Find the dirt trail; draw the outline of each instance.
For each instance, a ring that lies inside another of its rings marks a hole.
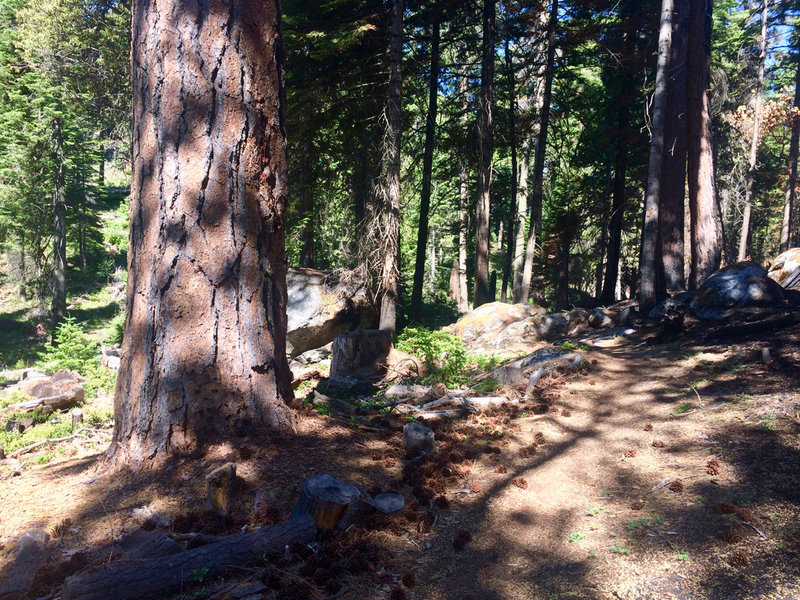
[[[515,415],[475,416],[436,432],[441,454],[418,467],[404,456],[396,423],[393,430],[353,427],[346,415],[323,417],[307,406],[296,437],[256,440],[241,449],[222,444],[198,460],[182,460],[163,472],[116,477],[95,468],[98,449],[75,441],[75,456],[37,466],[35,453],[19,476],[0,468],[0,578],[13,557],[19,535],[33,526],[56,534],[50,559],[34,590],[40,595],[56,590],[65,577],[83,568],[96,568],[119,556],[118,541],[137,528],[159,528],[169,533],[207,532],[229,534],[268,523],[252,512],[252,495],[259,489],[269,491],[271,522],[288,518],[304,478],[323,471],[371,489],[401,491],[411,503],[405,515],[385,525],[354,530],[326,542],[328,564],[311,567],[307,558],[292,556],[264,569],[244,569],[242,578],[267,582],[262,598],[484,600],[800,598],[800,393],[796,390],[800,355],[800,326],[773,339],[714,346],[643,346],[639,338],[617,347],[582,351],[588,371],[545,382],[543,396],[551,411],[539,415],[531,402]],[[237,521],[210,524],[205,509],[204,473],[226,460],[236,460],[243,483]],[[454,540],[468,531],[473,538],[459,551]],[[770,346],[773,363],[762,365],[761,348]]]
[[[800,597],[797,554],[797,497],[778,502],[773,498],[756,507],[752,487],[764,482],[749,480],[746,465],[736,465],[736,449],[744,436],[781,436],[780,430],[740,429],[754,408],[737,388],[746,370],[756,396],[763,396],[759,380],[767,377],[760,365],[744,366],[737,352],[724,347],[685,357],[677,350],[624,347],[586,353],[595,362],[592,373],[566,384],[556,404],[562,411],[522,421],[519,445],[528,444],[536,431],[544,434],[546,442],[530,460],[517,457],[505,461],[507,474],[496,474],[487,466],[474,477],[483,489],[454,512],[442,530],[465,527],[474,532],[474,542],[460,554],[451,555],[447,533],[428,552],[425,582],[417,597],[450,599],[627,598],[711,598]],[[715,503],[724,501],[753,508],[759,526],[771,530],[764,541],[737,516],[715,514]],[[768,394],[766,404],[793,405],[799,398],[792,389],[775,398]],[[787,434],[781,450],[797,459],[797,435]],[[750,566],[735,566],[737,551],[744,553]],[[512,481],[520,476],[527,481],[527,489],[520,489]],[[771,575],[752,566],[772,564]],[[734,545],[724,542],[724,536],[743,539]]]

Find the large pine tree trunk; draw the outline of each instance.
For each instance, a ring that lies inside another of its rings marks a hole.
[[[53,292],[51,310],[52,321],[53,327],[57,326],[66,315],[66,238],[67,234],[66,213],[65,160],[63,145],[63,131],[61,119],[54,119],[52,137],[52,152],[54,168],[52,197],[53,217]]]
[[[491,301],[489,286],[489,238],[490,194],[494,143],[493,136],[493,90],[494,68],[495,20],[495,0],[484,0],[483,11],[483,31],[481,77],[481,85],[478,114],[479,160],[478,195],[476,206],[476,251],[474,297],[474,308]]]
[[[543,194],[544,168],[548,132],[556,47],[556,30],[558,22],[558,0],[552,0],[547,32],[547,52],[542,84],[541,103],[538,109],[539,121],[534,153],[533,178],[531,193],[531,205],[529,231],[526,245],[522,279],[519,294],[522,302],[527,302],[530,292],[533,270],[533,264],[537,239],[541,229]]]
[[[439,47],[440,29],[438,12],[434,9],[432,16],[431,29],[431,58],[429,80],[429,103],[426,124],[426,131],[423,161],[422,186],[420,201],[420,214],[417,240],[416,257],[411,304],[411,318],[417,322],[421,321],[422,301],[422,290],[423,286],[426,248],[428,237],[433,155],[434,151],[438,98],[439,64]]]
[[[792,119],[791,134],[788,163],[788,177],[781,232],[780,251],[784,252],[790,248],[792,235],[791,226],[796,185],[798,160],[798,149],[800,138],[800,118],[795,114]],[[800,108],[800,62],[799,60],[796,73],[794,104],[795,109]],[[800,60],[800,55],[795,56]]]
[[[661,292],[657,287],[658,271],[660,267],[660,254],[658,246],[658,232],[664,146],[664,121],[666,105],[667,77],[667,64],[671,52],[672,34],[673,0],[662,0],[658,48],[657,69],[654,94],[652,106],[651,135],[647,185],[645,197],[644,216],[640,262],[640,288],[639,297],[640,309],[643,315],[658,302]]]
[[[748,158],[748,168],[742,226],[740,237],[738,253],[738,260],[742,261],[746,259],[749,253],[751,232],[752,208],[755,177],[757,166],[757,160],[759,141],[759,135],[762,101],[762,95],[766,57],[768,5],[768,0],[763,0],[762,8],[761,33],[759,44],[760,53],[757,80],[754,92],[755,98],[753,120],[753,130],[750,150]]]
[[[459,161],[459,178],[458,189],[459,193],[458,224],[458,257],[457,261],[458,293],[457,304],[459,313],[463,314],[469,311],[467,260],[467,240],[470,227],[469,222],[468,199],[469,192],[468,187],[469,176],[466,162],[463,155]],[[468,109],[467,92],[468,84],[466,74],[459,79],[459,93],[462,105],[462,126],[466,128],[467,124],[467,113]]]
[[[688,96],[688,123],[689,129],[688,174],[689,203],[691,222],[691,267],[689,287],[695,289],[720,266],[719,228],[716,213],[715,186],[710,109],[708,90],[710,75],[710,55],[712,0],[691,0],[687,86]]]
[[[386,123],[387,129],[385,139],[386,178],[383,214],[383,262],[379,285],[380,308],[379,329],[384,330],[395,331],[397,304],[399,292],[399,246],[400,224],[400,170],[402,79],[401,75],[403,26],[403,0],[393,0],[390,39],[389,66],[390,70],[388,103],[386,109]]]
[[[660,204],[660,239],[666,289],[672,291],[683,290],[685,286],[684,257],[684,208],[688,135],[688,122],[686,113],[687,97],[687,61],[690,0],[674,0],[671,51],[667,76],[666,109],[664,128],[664,147]]]
[[[293,397],[285,351],[286,305],[284,222],[287,188],[283,102],[282,48],[279,1],[238,0],[229,4],[183,3],[178,11],[170,0],[136,0],[133,4],[133,170],[128,288],[123,356],[116,387],[114,436],[109,455],[118,463],[155,467],[173,455],[196,452],[209,444],[270,428],[291,429],[294,415],[286,403]]]

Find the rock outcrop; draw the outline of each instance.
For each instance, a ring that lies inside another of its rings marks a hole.
[[[800,290],[800,248],[791,248],[777,257],[771,267],[768,273],[769,277],[774,280],[784,288]]]
[[[291,268],[287,274],[288,302],[287,311],[288,321],[287,352],[292,358],[308,350],[321,347],[333,341],[336,335],[372,326],[377,314],[369,295],[367,285],[352,278],[305,268]]]
[[[690,308],[695,315],[703,319],[720,319],[726,316],[730,310],[751,307],[779,307],[785,304],[785,297],[783,289],[776,281],[768,277],[765,269],[757,263],[750,261],[745,261],[724,267],[705,280],[690,303]]]

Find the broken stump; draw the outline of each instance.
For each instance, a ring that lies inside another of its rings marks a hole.
[[[223,516],[229,516],[234,494],[234,486],[236,478],[236,465],[233,463],[228,463],[213,470],[206,476],[207,488],[207,502],[209,510],[213,511]]]
[[[390,331],[364,330],[336,336],[333,343],[329,379],[333,381],[350,377],[363,377],[367,378],[386,374],[386,360],[392,348],[392,335]]]
[[[434,432],[427,427],[416,422],[410,422],[405,425],[403,429],[403,444],[407,452],[412,455],[418,455],[433,454],[435,451],[435,439]]]
[[[326,474],[312,476],[304,482],[299,499],[293,514],[296,517],[309,513],[314,519],[318,529],[345,529],[351,525],[362,520],[374,510],[371,504],[371,498],[356,485],[348,482],[336,479]]]

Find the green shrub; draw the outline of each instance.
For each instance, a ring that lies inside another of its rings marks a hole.
[[[55,344],[49,344],[46,348],[44,354],[44,361],[49,372],[55,372],[63,369],[77,372],[88,379],[84,384],[87,399],[95,396],[98,390],[103,390],[109,393],[113,391],[116,380],[116,373],[103,367],[99,360],[99,345],[88,337],[81,326],[75,323],[74,317],[65,319],[57,328],[55,334]]]
[[[94,364],[98,362],[99,349],[98,344],[88,338],[81,326],[75,323],[74,318],[68,316],[57,328],[54,335],[55,343],[47,345],[43,358],[53,372],[64,369],[76,371],[85,376],[88,363]]]
[[[443,331],[433,331],[423,328],[406,328],[399,336],[397,342],[397,348],[421,358],[434,377],[443,381],[456,381],[463,379],[468,357],[463,342],[460,338]]]

